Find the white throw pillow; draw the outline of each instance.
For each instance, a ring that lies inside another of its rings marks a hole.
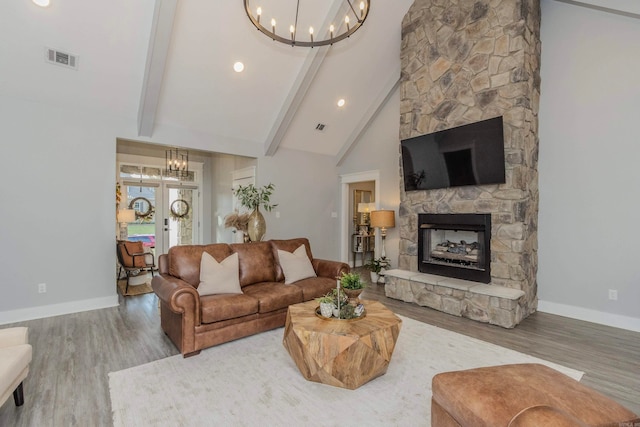
[[[305,246],[301,245],[292,253],[286,251],[278,250],[279,261],[285,277],[285,284],[290,284],[303,279],[317,276],[309,259],[306,252]]]
[[[219,263],[207,252],[202,253],[200,272],[200,283],[197,291],[201,296],[215,294],[242,294],[239,279],[239,260],[237,252],[231,255]]]

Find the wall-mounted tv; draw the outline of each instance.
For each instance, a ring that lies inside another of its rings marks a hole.
[[[502,116],[408,139],[401,141],[404,186],[405,191],[426,190],[459,186],[496,184],[505,183],[505,167],[503,121]]]

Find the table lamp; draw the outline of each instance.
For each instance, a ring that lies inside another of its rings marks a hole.
[[[380,228],[382,240],[382,248],[381,257],[384,258],[386,257],[385,252],[385,248],[386,228],[395,228],[395,212],[392,210],[378,210],[370,212],[370,218],[371,226]]]
[[[128,232],[127,227],[128,223],[132,223],[136,220],[135,209],[119,209],[117,215],[117,220],[119,224],[120,229],[119,230],[120,236],[120,240],[126,240],[128,237]]]

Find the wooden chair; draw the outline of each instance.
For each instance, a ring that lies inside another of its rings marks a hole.
[[[142,242],[137,242],[118,240],[117,243],[117,254],[120,267],[118,274],[119,279],[123,269],[125,272],[127,279],[125,294],[128,292],[129,282],[130,277],[138,275],[141,271],[150,271],[153,278],[154,270],[157,270],[155,263],[155,258],[153,254],[149,252],[145,252]]]

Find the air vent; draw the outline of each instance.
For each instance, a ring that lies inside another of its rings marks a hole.
[[[315,129],[319,131],[323,131],[324,130],[326,125],[321,123],[318,123]]]
[[[77,70],[78,66],[78,56],[73,54],[67,53],[53,49],[49,48],[45,48],[45,60],[49,63],[72,69]]]

